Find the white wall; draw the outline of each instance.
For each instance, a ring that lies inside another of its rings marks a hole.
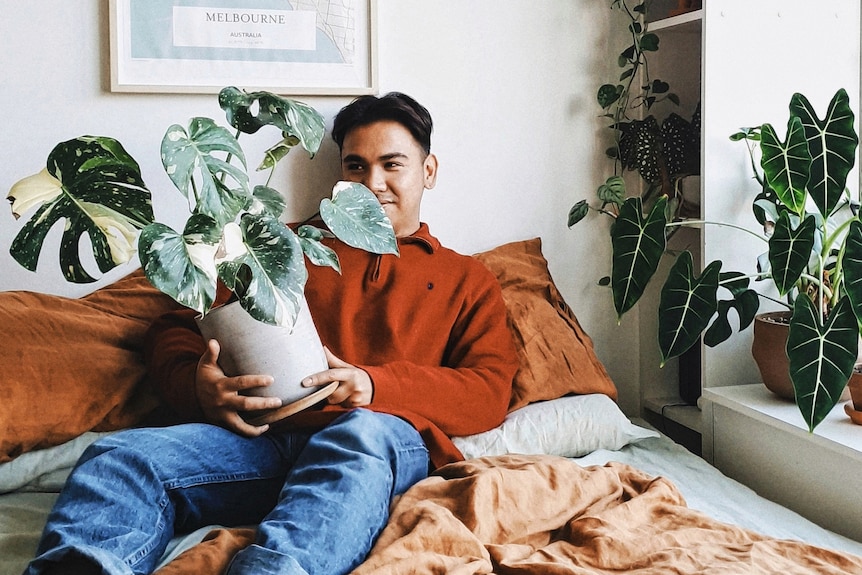
[[[610,14],[607,3],[593,0],[378,0],[380,91],[398,90],[411,94],[430,109],[436,123],[433,145],[442,165],[437,188],[426,195],[423,218],[443,242],[467,254],[507,242],[541,235],[554,278],[593,340],[621,390],[624,409],[635,411],[637,398],[629,392],[636,369],[636,329],[616,326],[609,296],[594,283],[610,269],[604,222],[594,218],[569,231],[564,223],[569,206],[577,199],[591,197],[607,166],[596,137],[600,128],[594,94],[613,61],[605,56]],[[15,181],[41,169],[48,153],[55,143],[86,133],[117,137],[141,164],[145,180],[154,193],[156,216],[178,222],[185,203],[160,170],[157,149],[165,127],[198,114],[222,119],[214,96],[114,94],[108,90],[108,38],[107,1],[67,0],[1,1],[0,38],[3,63],[0,87],[2,169],[0,173],[0,192],[5,194]],[[37,275],[22,269],[5,251],[16,229],[8,209],[0,211],[0,290],[24,289],[75,296],[94,287],[66,285],[56,268],[57,233],[51,238]],[[302,195],[292,211],[306,215],[337,177],[335,148],[329,141],[316,160],[309,162],[296,155],[292,169],[280,175],[282,188],[291,187]],[[329,119],[349,100],[341,97],[306,98]],[[128,267],[104,279],[98,286],[128,271]],[[619,350],[626,350],[625,361],[618,361]]]
[[[860,4],[855,0],[822,0],[818,2],[775,0],[724,0],[719,4],[708,4],[706,10],[706,63],[704,109],[704,215],[707,220],[732,223],[758,232],[751,213],[751,200],[760,190],[752,178],[744,143],[730,141],[728,136],[742,127],[772,122],[781,138],[785,137],[789,102],[795,91],[808,97],[820,118],[824,117],[830,100],[839,88],[846,89],[859,126],[860,108]],[[759,382],[760,376],[750,352],[753,332],[750,328],[719,346],[705,349],[705,387]],[[722,271],[736,270],[746,273],[754,273],[756,257],[768,250],[765,243],[731,228],[708,226],[704,229],[704,256],[706,261],[723,260]],[[859,194],[857,166],[849,176],[848,185],[853,195]],[[772,282],[756,282],[753,289],[776,296]],[[782,308],[761,300],[761,311]],[[744,46],[738,41],[745,37]],[[780,57],[775,56],[780,46]]]

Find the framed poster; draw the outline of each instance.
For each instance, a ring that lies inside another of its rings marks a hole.
[[[376,92],[376,0],[109,0],[111,90],[117,92],[159,92],[216,93],[226,85],[248,90],[266,90],[285,95],[356,95]]]

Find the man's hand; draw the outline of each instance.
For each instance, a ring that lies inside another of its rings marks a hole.
[[[373,398],[373,384],[369,375],[363,370],[345,362],[333,354],[328,348],[324,348],[330,369],[317,373],[302,380],[302,387],[321,387],[336,381],[340,383],[332,394],[327,398],[327,402],[333,405],[338,404],[347,408],[360,407],[370,404]]]
[[[243,420],[238,412],[278,408],[282,405],[281,399],[241,395],[241,391],[254,388],[268,386],[273,383],[273,377],[266,375],[245,375],[234,377],[227,377],[217,362],[221,346],[213,339],[208,341],[207,348],[198,363],[196,374],[196,391],[201,408],[207,421],[243,435],[251,437],[261,435],[269,429],[269,425],[253,426]]]

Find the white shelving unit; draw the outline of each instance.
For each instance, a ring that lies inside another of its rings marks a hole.
[[[666,81],[680,100],[680,107],[668,101],[656,104],[650,112],[661,121],[671,113],[677,113],[685,118],[690,118],[703,98],[702,87],[702,36],[704,9],[649,22],[646,29],[659,35],[659,51],[649,54],[650,78]],[[656,339],[658,317],[656,311],[659,297],[660,281],[649,286],[644,304],[639,307],[639,322],[642,346],[641,401],[647,419],[659,424],[655,419],[671,421],[696,435],[701,432],[701,413],[699,407],[685,404],[679,393],[679,362],[674,358],[661,369],[657,368],[660,356]],[[671,239],[671,247],[678,250],[687,249],[692,252],[696,263],[701,257],[701,241],[699,229],[683,228]],[[688,178],[684,184],[699,187],[700,178]],[[666,270],[658,272],[657,276],[664,277]],[[693,195],[699,198],[701,192],[697,191]],[[670,259],[662,264],[671,265]]]
[[[700,23],[703,18],[704,9],[700,9],[682,14],[665,18],[648,23],[648,30],[652,32],[657,32],[668,29],[672,30],[677,29],[681,29],[687,25],[693,26],[699,33]]]
[[[711,388],[704,391],[714,441],[713,462],[722,472],[752,488],[760,494],[798,512],[827,528],[862,542],[862,502],[858,497],[862,484],[862,426],[853,424],[840,403],[814,431],[810,434],[796,405],[772,394],[761,384]]]
[[[648,30],[660,35],[659,51],[650,55],[650,76],[667,81],[682,100],[681,109],[652,110],[658,119],[673,110],[686,117],[700,100],[702,117],[700,195],[701,216],[704,220],[725,222],[754,229],[751,200],[759,190],[752,176],[745,145],[728,138],[742,127],[768,122],[780,127],[787,119],[787,106],[794,91],[804,93],[821,112],[837,89],[846,88],[860,117],[860,3],[856,0],[824,0],[815,3],[805,0],[704,0],[702,9],[648,23]],[[640,393],[643,414],[654,414],[703,435],[703,455],[708,461],[724,449],[728,436],[714,436],[713,403],[720,397],[709,390],[760,382],[760,377],[750,352],[752,333],[751,327],[714,348],[705,347],[701,352],[702,412],[695,406],[680,406],[676,362],[658,370],[657,321],[654,305],[640,305],[639,320],[641,378]],[[754,272],[756,257],[767,249],[764,243],[730,228],[705,225],[680,242],[695,247],[695,262],[723,261],[722,271]],[[718,408],[726,413],[729,409],[767,434],[764,421],[745,408],[746,396]],[[658,302],[658,288],[644,296]],[[767,303],[762,303],[761,312],[775,309]],[[767,282],[752,285],[757,289],[767,289]],[[858,174],[851,174],[851,182],[858,181]]]

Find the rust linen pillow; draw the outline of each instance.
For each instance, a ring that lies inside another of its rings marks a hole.
[[[156,398],[145,383],[145,369],[141,349],[144,332],[155,317],[178,306],[173,300],[154,289],[139,271],[78,299],[20,291],[0,292],[0,332],[2,336],[0,384],[0,464],[30,450],[61,444],[89,430],[110,430],[132,426],[158,405]]]
[[[540,237],[528,240],[509,243],[473,256],[485,264],[494,274],[500,283],[508,314],[508,323],[514,337],[521,364],[515,377],[509,411],[517,409],[533,402],[558,398],[568,394],[602,393],[616,400],[617,390],[602,364],[595,354],[591,338],[582,329],[570,307],[566,304],[554,283],[542,252]]]

